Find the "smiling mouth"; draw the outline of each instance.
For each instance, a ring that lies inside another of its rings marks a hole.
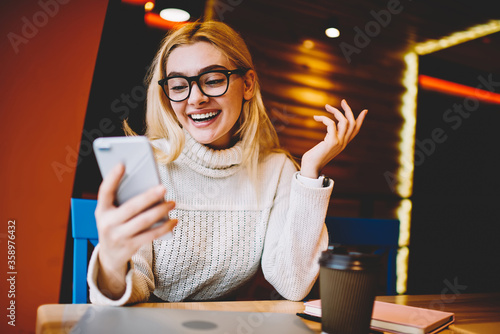
[[[199,123],[199,122],[203,122],[211,120],[218,116],[221,112],[220,110],[218,111],[211,112],[200,114],[194,114],[188,115],[193,121]]]

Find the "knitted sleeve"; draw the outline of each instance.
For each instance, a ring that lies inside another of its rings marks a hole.
[[[118,300],[111,299],[106,296],[106,292],[100,290],[97,284],[97,275],[99,268],[98,254],[100,246],[97,245],[90,259],[87,279],[89,286],[89,294],[91,303],[95,304],[104,305],[119,306],[139,302],[144,302],[148,300],[151,292],[154,290],[154,279],[152,271],[152,243],[148,243],[139,249],[139,251],[132,257],[131,266],[126,275],[126,289],[124,295]]]
[[[270,214],[262,258],[262,270],[267,281],[285,298],[291,300],[300,300],[304,298],[312,287],[319,273],[318,259],[322,251],[326,250],[328,245],[328,234],[324,223],[331,193],[333,188],[333,180],[326,188],[316,188],[308,187],[298,181],[296,177],[296,171],[291,161],[287,159],[282,169],[274,202]]]

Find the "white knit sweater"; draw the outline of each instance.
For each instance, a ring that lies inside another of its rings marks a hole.
[[[95,248],[89,264],[88,281],[90,288],[90,299],[93,304],[122,305],[135,302],[147,301],[151,293],[166,301],[207,300],[220,298],[230,293],[248,281],[257,272],[260,262],[266,280],[284,297],[290,300],[300,300],[305,297],[313,285],[319,270],[318,259],[321,252],[327,248],[328,236],[324,222],[333,183],[324,188],[309,187],[297,180],[296,170],[292,162],[283,154],[271,154],[259,164],[257,188],[259,195],[257,199],[254,186],[247,176],[245,168],[241,167],[242,153],[240,143],[229,149],[217,151],[200,144],[187,134],[185,147],[177,160],[167,165],[160,165],[159,170],[162,182],[167,190],[166,199],[176,201],[176,208],[170,212],[170,217],[179,219],[171,240],[157,240],[145,245],[133,256],[131,268],[126,277],[126,291],[120,300],[110,300],[97,287],[96,279],[99,266],[97,259],[99,245]],[[154,145],[168,151],[166,141],[156,141]]]

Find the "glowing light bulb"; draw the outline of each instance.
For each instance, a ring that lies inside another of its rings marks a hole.
[[[331,28],[327,28],[325,31],[326,36],[330,38],[336,38],[340,36],[340,32],[337,28],[329,27]]]
[[[154,7],[154,3],[152,2],[148,2],[143,6],[145,7],[145,11],[147,12],[151,11]]]
[[[312,49],[314,46],[314,42],[308,39],[303,41],[303,46],[307,49]]]
[[[173,8],[167,8],[160,11],[160,17],[168,21],[175,22],[184,22],[189,20],[190,19],[190,15],[188,12],[181,9]]]

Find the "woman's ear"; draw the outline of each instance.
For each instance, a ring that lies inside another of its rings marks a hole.
[[[244,90],[243,92],[244,96],[244,100],[250,100],[254,95],[255,85],[256,75],[254,70],[250,69],[246,73],[242,78],[243,78],[244,84]]]

